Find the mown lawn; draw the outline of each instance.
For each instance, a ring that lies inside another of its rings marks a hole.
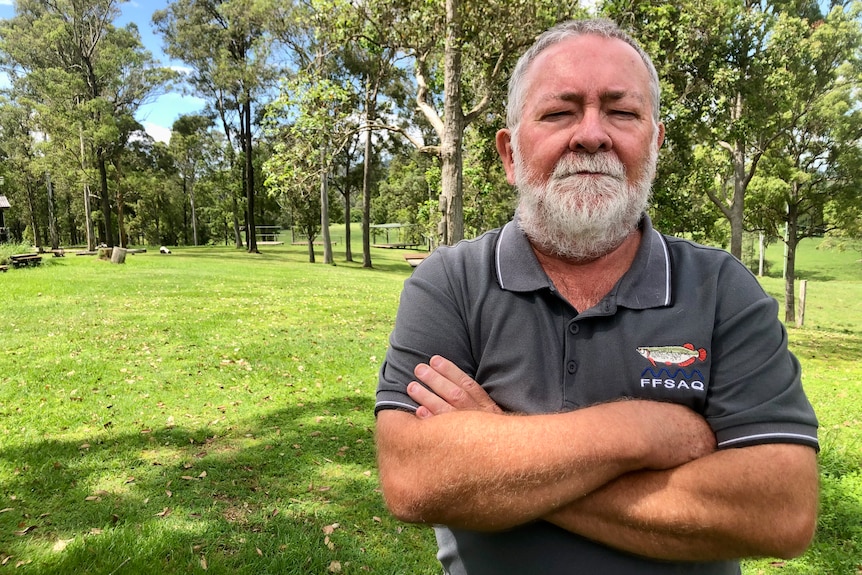
[[[218,247],[176,249],[169,257],[153,252],[132,255],[120,266],[83,256],[47,258],[41,267],[0,273],[0,391],[0,569],[37,573],[135,574],[200,572],[262,574],[358,573],[439,574],[431,530],[397,523],[385,511],[378,491],[373,449],[373,393],[402,283],[411,271],[399,251],[374,250],[374,271],[343,261],[340,244],[336,246],[336,266],[310,265],[303,246],[263,246],[261,256]],[[805,328],[790,328],[792,343],[805,368],[805,383],[822,423],[823,499],[818,541],[803,558],[789,562],[751,561],[745,573],[857,574],[862,566],[862,424],[862,366],[862,272],[854,254],[821,254],[811,249],[800,255],[801,270],[811,270]],[[782,294],[781,279],[763,278],[769,292]]]

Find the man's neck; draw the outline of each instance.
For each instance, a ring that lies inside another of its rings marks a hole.
[[[640,229],[635,229],[616,249],[605,255],[588,261],[573,261],[542,252],[533,245],[533,249],[539,262],[559,293],[578,311],[584,311],[594,306],[608,293],[631,266],[641,241],[642,233]]]

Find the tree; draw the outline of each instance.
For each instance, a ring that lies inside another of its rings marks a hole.
[[[252,117],[255,107],[273,80],[276,70],[270,63],[272,40],[268,25],[273,15],[273,3],[268,1],[242,0],[175,0],[166,10],[158,11],[153,15],[153,22],[166,41],[165,49],[168,54],[186,63],[194,70],[188,81],[195,91],[209,100],[209,105],[218,115],[229,143],[236,137],[239,141],[243,160],[241,166],[242,182],[246,203],[246,243],[248,253],[258,252],[255,233],[255,173],[253,157],[254,141]],[[234,225],[237,247],[242,247],[235,215]]]
[[[807,59],[807,51],[816,41],[811,38],[824,19],[816,1],[794,0],[768,2],[715,0],[708,2],[651,3],[639,0],[615,0],[607,3],[606,13],[630,26],[649,52],[655,55],[665,94],[663,118],[667,124],[668,144],[663,160],[676,160],[674,181],[684,189],[682,205],[695,199],[693,185],[701,186],[710,200],[730,224],[730,252],[741,259],[746,210],[746,194],[764,155],[804,121],[805,108],[794,107],[794,102],[813,102],[830,92],[831,70],[827,68],[806,69],[806,65],[816,66],[829,65],[827,61]],[[844,12],[837,7],[826,19],[831,19]]]
[[[852,211],[859,198],[858,189],[862,179],[862,114],[856,104],[855,94],[858,89],[862,64],[857,56],[862,40],[858,14],[846,14],[836,7],[826,20],[814,23],[815,30],[797,48],[804,56],[793,63],[799,68],[792,72],[797,81],[807,75],[818,75],[808,79],[803,85],[822,84],[824,88],[813,96],[808,89],[799,90],[787,113],[799,118],[795,125],[764,158],[763,175],[752,182],[756,200],[749,216],[751,225],[775,237],[782,237],[785,244],[785,322],[795,322],[795,266],[797,245],[802,239],[822,235],[848,224],[837,212],[836,205]],[[804,23],[789,21],[790,30],[781,31],[787,39],[805,37],[805,32],[794,29]]]
[[[325,263],[332,264],[331,245],[328,240],[328,218],[325,213],[328,206],[328,179],[331,172],[334,154],[348,143],[351,131],[349,120],[351,96],[350,90],[333,81],[319,79],[315,76],[300,71],[292,81],[286,83],[280,97],[271,107],[271,114],[277,121],[291,111],[295,112],[295,121],[288,126],[275,125],[271,130],[274,142],[272,155],[264,166],[267,177],[266,184],[271,191],[291,207],[292,214],[300,216],[301,227],[309,243],[309,260],[314,262],[313,239],[321,229],[326,236],[323,246],[330,245],[329,250],[325,250]],[[320,217],[319,227],[313,226],[305,219],[314,211],[308,206],[302,205],[309,201],[313,181],[320,193],[315,203]]]
[[[463,139],[466,128],[486,111],[494,98],[502,93],[502,78],[516,55],[534,40],[535,36],[551,24],[579,13],[575,4],[529,0],[501,3],[471,0],[446,0],[441,4],[407,0],[387,8],[396,14],[394,29],[398,48],[410,54],[415,60],[416,105],[433,128],[440,144],[429,146],[415,140],[416,147],[440,157],[442,168],[441,186],[443,209],[442,239],[445,244],[453,244],[464,237],[463,190]],[[442,106],[435,100],[442,79]]]
[[[173,154],[177,161],[180,176],[184,193],[188,198],[191,211],[191,218],[193,237],[193,245],[198,246],[198,223],[195,199],[195,188],[204,159],[203,157],[206,133],[213,123],[212,118],[202,115],[186,115],[178,118],[173,124],[170,145]]]
[[[39,131],[47,136],[53,150],[71,159],[77,153],[79,161],[76,168],[86,172],[88,163],[96,164],[101,210],[105,222],[104,239],[110,246],[115,243],[112,224],[109,179],[110,164],[115,164],[132,133],[140,128],[132,116],[138,107],[171,78],[172,72],[158,66],[142,45],[136,28],[133,24],[117,29],[112,23],[118,15],[120,0],[22,0],[16,3],[16,16],[0,24],[0,51],[13,81],[34,103]],[[122,197],[117,197],[119,237],[123,235]],[[89,214],[89,182],[85,180],[84,191],[85,213]]]

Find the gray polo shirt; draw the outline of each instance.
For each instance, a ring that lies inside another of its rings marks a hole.
[[[798,443],[817,447],[817,421],[801,387],[799,362],[787,349],[787,334],[778,318],[777,302],[764,292],[752,274],[727,252],[664,236],[653,229],[647,216],[642,222],[643,239],[631,267],[607,296],[592,309],[577,311],[557,293],[515,221],[473,240],[437,250],[406,280],[386,359],[381,368],[375,410],[417,408],[405,392],[416,365],[439,353],[476,379],[503,410],[528,414],[566,411],[624,397],[670,401],[686,405],[703,415],[715,432],[720,449],[773,442]],[[480,533],[437,528],[441,562],[451,575],[488,573],[725,574],[739,573],[738,562],[676,564],[652,561],[621,553],[540,521],[501,533]]]

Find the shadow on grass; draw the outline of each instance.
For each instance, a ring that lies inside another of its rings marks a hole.
[[[0,558],[10,557],[6,564],[25,564],[30,573],[185,573],[205,569],[210,573],[328,573],[332,568],[344,573],[434,573],[440,570],[434,559],[433,536],[428,529],[400,525],[387,514],[377,488],[372,431],[366,424],[373,404],[370,399],[354,397],[323,403],[287,407],[245,421],[228,429],[176,427],[117,434],[108,430],[89,444],[49,440],[1,450],[0,457],[16,468],[12,479],[0,483],[5,500],[0,518]]]

